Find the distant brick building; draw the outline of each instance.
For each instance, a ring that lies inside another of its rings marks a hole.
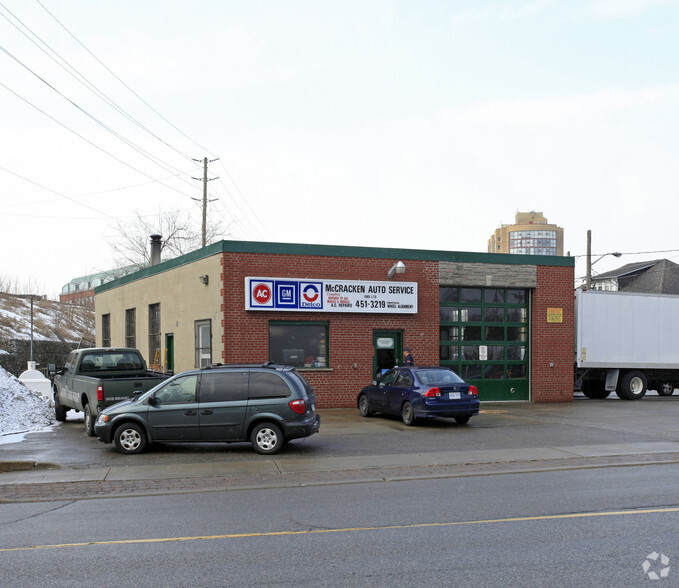
[[[404,347],[411,347],[418,365],[447,365],[479,388],[480,400],[572,401],[574,316],[573,309],[574,258],[562,257],[223,241],[184,256],[155,265],[95,288],[97,344],[137,346],[151,363],[159,362],[176,372],[211,363],[272,362],[294,364],[317,389],[319,407],[354,407],[357,392],[381,370],[399,363]]]

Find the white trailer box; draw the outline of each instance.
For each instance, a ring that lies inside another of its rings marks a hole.
[[[577,290],[575,312],[576,336],[576,385],[581,384],[583,392],[590,398],[604,398],[614,389],[621,398],[628,399],[642,398],[649,386],[664,395],[671,395],[679,378],[679,296],[635,293]]]

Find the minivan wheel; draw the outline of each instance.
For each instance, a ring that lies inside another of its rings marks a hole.
[[[91,412],[89,404],[85,404],[83,408],[84,408],[84,422],[86,434],[91,437],[95,435],[94,428],[94,418]]]
[[[259,423],[253,430],[251,434],[251,442],[255,451],[261,454],[273,454],[279,452],[284,443],[283,435],[281,429],[276,425],[272,423]]]
[[[120,426],[116,431],[114,438],[115,445],[119,452],[125,454],[137,454],[142,452],[145,448],[147,444],[147,439],[145,431],[140,425],[133,423],[127,423]]]

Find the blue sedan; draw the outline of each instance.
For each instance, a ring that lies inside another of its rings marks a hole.
[[[479,414],[478,391],[476,387],[465,382],[454,372],[446,367],[399,367],[389,370],[377,381],[362,389],[357,398],[357,405],[361,416],[367,417],[376,412],[400,416],[406,425],[411,425],[419,418],[447,417],[454,418],[458,424],[466,424],[473,415]]]

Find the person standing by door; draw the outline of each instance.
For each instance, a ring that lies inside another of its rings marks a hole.
[[[414,365],[414,359],[411,353],[411,349],[407,347],[403,349],[403,365],[407,366],[411,366]]]

